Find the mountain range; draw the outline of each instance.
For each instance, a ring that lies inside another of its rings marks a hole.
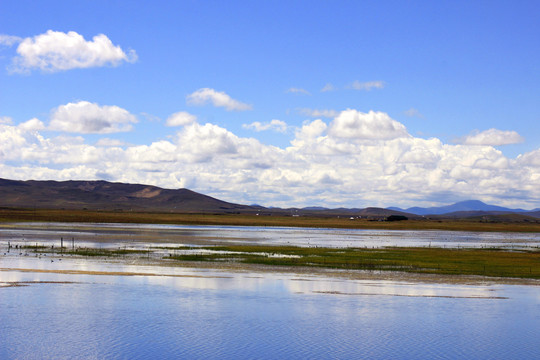
[[[0,179],[0,208],[61,209],[157,212],[235,214],[290,215],[325,216],[350,216],[372,218],[384,218],[394,214],[413,218],[429,216],[456,218],[508,214],[519,214],[527,217],[540,218],[540,209],[529,211],[521,209],[513,209],[487,204],[477,200],[463,201],[448,206],[424,208],[416,207],[401,209],[396,207],[384,208],[369,207],[364,209],[352,208],[342,208],[332,209],[321,207],[291,208],[267,208],[257,205],[244,205],[227,202],[186,189],[165,189],[149,185],[118,183],[103,181],[39,181],[31,180],[25,181]]]
[[[426,208],[420,207],[412,207],[407,209],[403,209],[396,207],[391,207],[387,209],[405,212],[418,215],[439,215],[460,212],[468,212],[472,211],[477,212],[495,212],[518,213],[524,213],[540,211],[540,208],[535,209],[530,211],[521,209],[514,209],[498,206],[486,204],[478,200],[469,200],[467,201],[463,201],[450,205],[438,207],[430,207]]]

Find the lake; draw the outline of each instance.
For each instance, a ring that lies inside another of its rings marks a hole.
[[[540,358],[540,287],[536,281],[526,285],[503,284],[480,278],[464,282],[450,283],[415,281],[395,275],[392,279],[364,279],[352,276],[350,272],[303,272],[200,268],[163,266],[150,259],[134,261],[51,256],[35,257],[12,251],[5,255],[7,243],[58,242],[58,237],[113,247],[125,241],[136,247],[151,246],[144,241],[160,239],[162,244],[179,243],[191,244],[252,241],[257,243],[344,246],[349,242],[363,246],[382,246],[376,241],[412,244],[440,241],[461,246],[483,246],[496,241],[508,247],[538,247],[538,234],[485,234],[430,232],[400,232],[352,230],[220,227],[185,227],[146,225],[128,225],[48,224],[48,228],[38,224],[26,227],[16,224],[0,228],[0,359],[129,359],[166,358],[204,359],[295,359],[318,358],[353,359],[408,359],[431,358],[511,359]]]

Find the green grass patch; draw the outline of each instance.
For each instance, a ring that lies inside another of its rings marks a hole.
[[[239,245],[196,247],[182,246],[162,248],[158,247],[143,249],[118,248],[114,249],[94,248],[78,248],[74,249],[36,245],[21,247],[35,252],[90,257],[127,257],[132,256],[149,257],[166,249],[169,253],[164,259],[185,262],[225,262],[279,266],[378,271],[396,271],[418,273],[448,275],[476,275],[494,277],[540,279],[540,249],[530,248],[523,250],[512,250],[497,248],[464,248],[456,249],[425,247],[390,247],[373,249],[363,248],[337,248],[251,245]]]
[[[46,249],[50,249],[51,248],[50,246],[40,245],[25,245],[23,246],[19,246],[20,249],[30,250],[37,251],[41,251]]]
[[[149,250],[116,249],[107,249],[85,248],[78,248],[73,250],[66,250],[62,251],[63,254],[68,255],[73,255],[95,257],[117,257],[129,255],[140,254],[147,254]],[[60,253],[60,250],[55,251]]]
[[[510,251],[498,249],[460,249],[393,247],[375,249],[353,248],[340,249],[328,248],[308,248],[284,246],[247,246],[238,245],[232,246],[206,247],[202,249],[232,252],[232,254],[207,254],[171,256],[168,258],[184,261],[224,261],[228,259],[235,262],[277,266],[301,266],[340,269],[347,269],[381,271],[401,271],[418,273],[460,275],[479,275],[493,277],[507,277],[540,279],[540,251]]]

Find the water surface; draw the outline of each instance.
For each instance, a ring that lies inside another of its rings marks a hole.
[[[290,358],[294,359],[319,358],[351,359],[376,358],[408,359],[431,358],[519,359],[540,357],[540,348],[537,343],[540,326],[540,292],[538,286],[503,285],[490,283],[464,284],[445,284],[379,280],[358,280],[324,275],[163,267],[150,264],[126,264],[122,262],[68,258],[52,262],[48,259],[7,256],[0,259],[0,286],[21,285],[14,287],[0,287],[0,306],[1,330],[0,359],[116,358],[263,359]],[[82,270],[78,273],[45,272],[60,270]],[[21,271],[16,269],[39,269],[44,272]]]
[[[358,277],[347,271],[309,273],[271,272],[254,269],[248,270],[190,268],[158,265],[151,259],[130,258],[115,260],[63,256],[50,253],[38,256],[19,247],[38,243],[48,246],[71,245],[70,240],[75,246],[149,248],[183,245],[206,245],[227,243],[346,247],[417,246],[530,248],[539,247],[539,234],[486,233],[427,231],[354,230],[249,227],[101,224],[3,224],[0,228],[0,359],[137,359],[160,358],[215,359],[295,359],[318,358],[351,359],[449,359],[460,358],[489,359],[498,358],[511,359],[540,358],[540,286],[532,280],[529,285],[503,285],[480,278],[455,284],[406,280],[395,273],[393,280]]]
[[[69,246],[73,238],[79,246],[100,243],[104,246],[115,246],[151,242],[155,243],[193,245],[236,244],[287,245],[306,246],[341,247],[427,246],[456,248],[461,247],[496,247],[512,249],[523,248],[540,248],[540,233],[471,232],[467,231],[409,230],[349,229],[332,229],[273,227],[213,226],[160,225],[152,224],[97,224],[75,223],[14,223],[0,226],[0,241],[23,242],[53,242],[59,244],[62,237],[65,246]]]

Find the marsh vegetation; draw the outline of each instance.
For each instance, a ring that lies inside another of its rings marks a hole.
[[[400,272],[445,275],[476,275],[490,277],[540,279],[540,249],[536,248],[515,250],[496,248],[462,248],[412,247],[354,248],[307,247],[287,246],[241,245],[193,247],[189,246],[153,247],[142,249],[114,248],[115,249],[85,247],[72,249],[48,247],[40,245],[28,245],[19,249],[41,255],[93,257],[160,259],[168,264],[181,266],[188,262],[251,264],[256,264],[261,266],[318,268],[386,272]]]

